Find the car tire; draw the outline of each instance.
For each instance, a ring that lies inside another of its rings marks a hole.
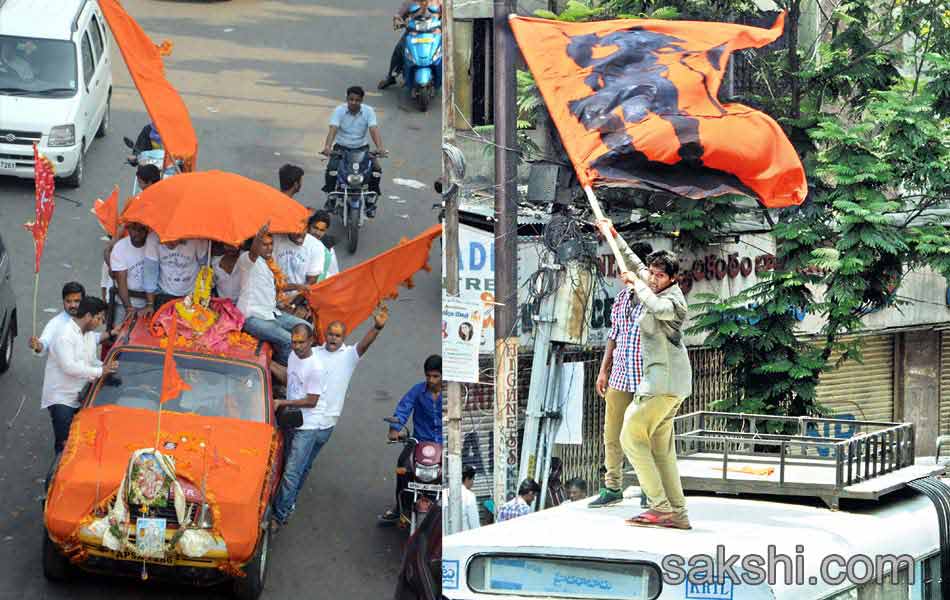
[[[107,100],[107,105],[98,129],[95,135],[98,138],[103,138],[108,134],[111,123],[111,92]]]
[[[269,549],[270,528],[265,526],[253,558],[244,566],[245,577],[235,578],[233,585],[233,596],[239,600],[258,600],[263,591],[269,562]]]
[[[69,580],[71,573],[71,567],[68,559],[60,553],[44,528],[43,553],[43,572],[46,579],[55,582],[63,582]]]
[[[71,188],[77,188],[81,185],[84,175],[84,162],[85,144],[83,144],[76,167],[71,175],[63,179],[64,185]]]
[[[13,356],[13,331],[12,322],[8,326],[0,344],[0,374],[5,373],[9,368],[11,364]]]

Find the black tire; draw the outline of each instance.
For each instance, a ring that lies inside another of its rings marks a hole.
[[[0,343],[0,374],[5,373],[10,367],[13,355],[13,323],[9,323],[6,331],[3,335],[2,343]]]
[[[421,112],[427,112],[429,108],[430,100],[431,96],[430,94],[432,87],[427,86],[419,90],[417,97],[419,108]]]
[[[235,578],[233,585],[233,595],[239,600],[257,600],[263,592],[269,561],[269,544],[270,532],[269,528],[265,526],[253,558],[244,566],[245,577]]]
[[[360,211],[361,209],[349,207],[347,215],[347,228],[346,232],[347,242],[347,249],[350,254],[354,254],[358,245]]]
[[[84,175],[84,162],[85,144],[83,144],[75,170],[71,175],[63,179],[63,183],[68,187],[73,188],[77,188],[81,185]]]
[[[95,135],[98,138],[103,138],[108,134],[111,122],[111,92],[107,100],[107,105],[98,129]]]
[[[55,582],[64,582],[71,578],[71,567],[68,559],[60,553],[44,528],[43,535],[43,572],[46,579]]]

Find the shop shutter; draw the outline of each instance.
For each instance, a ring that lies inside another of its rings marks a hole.
[[[867,336],[862,338],[862,346],[863,364],[851,359],[837,369],[823,373],[817,388],[817,401],[835,415],[853,415],[855,419],[874,421],[894,421],[894,343],[895,335]],[[834,364],[841,354],[836,352],[832,355],[830,364]]]
[[[941,331],[941,338],[940,379],[940,421],[939,432],[941,435],[950,433],[950,331]]]

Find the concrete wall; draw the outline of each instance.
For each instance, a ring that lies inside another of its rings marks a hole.
[[[936,440],[939,430],[940,347],[941,348],[940,332],[929,330],[906,332],[902,334],[897,356],[897,368],[895,374],[895,420],[914,423],[916,433],[915,450],[917,456],[934,456],[936,449]]]

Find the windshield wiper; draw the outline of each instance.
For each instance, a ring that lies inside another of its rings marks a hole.
[[[17,87],[2,87],[0,90],[0,94],[15,95],[22,95],[35,93],[35,91]]]
[[[49,88],[33,92],[40,95],[45,95],[55,93],[62,93],[66,92],[73,93],[76,91],[74,88],[62,87],[57,88]]]

